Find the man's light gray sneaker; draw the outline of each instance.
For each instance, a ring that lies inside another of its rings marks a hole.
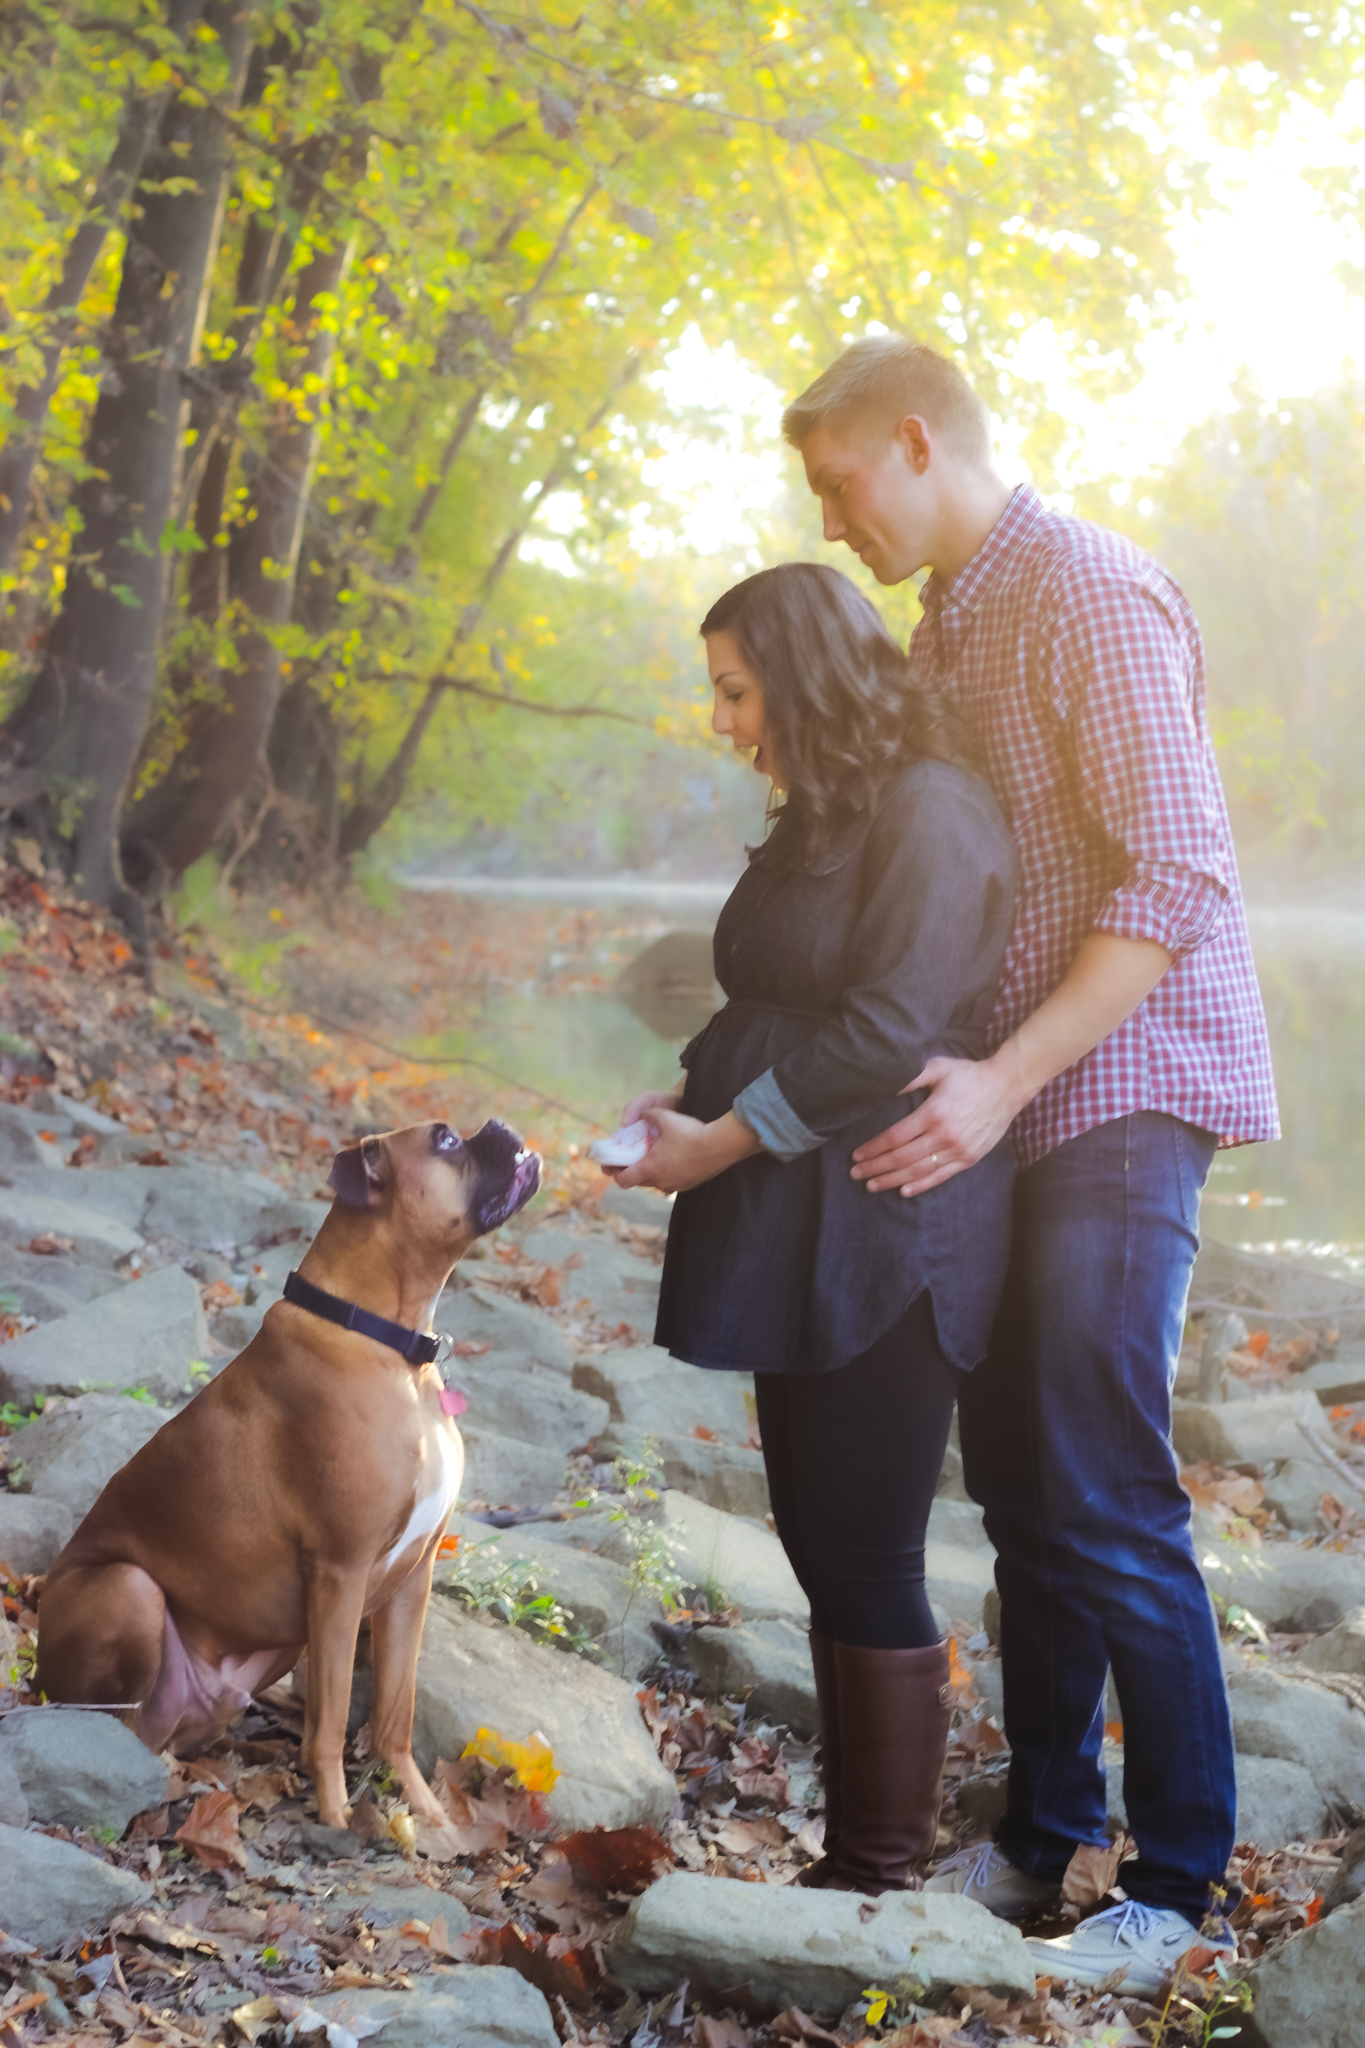
[[[1224,1925],[1219,1935],[1202,1934],[1177,1910],[1148,1907],[1133,1900],[1106,1909],[1081,1923],[1074,1931],[1054,1939],[1028,1939],[1027,1945],[1039,1974],[1084,1987],[1102,1984],[1119,1992],[1151,1995],[1164,1989],[1184,1957],[1196,1948],[1231,1961],[1237,1954],[1236,1940]]]
[[[959,1894],[987,1907],[995,1916],[1015,1921],[1034,1911],[1058,1904],[1061,1894],[1060,1883],[1035,1878],[1016,1868],[992,1841],[970,1846],[950,1856],[924,1884],[925,1892]]]

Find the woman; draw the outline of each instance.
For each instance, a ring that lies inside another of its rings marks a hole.
[[[900,1092],[934,1054],[982,1055],[1013,906],[1012,841],[986,784],[965,765],[951,721],[909,670],[875,610],[846,576],[803,562],[759,572],[722,596],[701,625],[715,697],[713,724],[788,798],[721,914],[715,936],[715,972],[729,1000],[681,1056],[686,1075],[678,1091],[636,1095],[623,1120],[645,1117],[658,1136],[623,1181],[675,1191],[655,1340],[696,1366],[752,1372],[776,1529],[809,1600],[826,1795],[825,1855],[805,1881],[874,1894],[906,1885],[933,1848],[950,1713],[949,1662],[924,1590],[924,1539],[960,1377],[982,1357],[1005,1269],[1012,1170],[1004,1144],[974,1168],[913,1199],[870,1194],[850,1177],[850,1150],[906,1110]]]

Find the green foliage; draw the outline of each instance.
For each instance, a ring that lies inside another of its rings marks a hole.
[[[494,1612],[510,1626],[520,1628],[536,1639],[581,1654],[593,1647],[590,1635],[573,1626],[573,1615],[552,1594],[540,1592],[532,1561],[524,1557],[502,1558],[496,1537],[472,1544],[462,1543],[454,1565],[442,1573],[441,1590],[456,1597],[476,1612]],[[484,1552],[495,1553],[484,1562]]]
[[[661,1449],[657,1438],[646,1436],[635,1456],[621,1455],[614,1460],[612,1469],[616,1492],[605,1497],[610,1503],[605,1513],[622,1539],[627,1555],[631,1587],[620,1625],[619,1675],[625,1676],[625,1623],[638,1596],[647,1596],[665,1610],[678,1606],[681,1584],[673,1546],[654,1519],[662,1493]],[[600,1497],[595,1491],[576,1504],[585,1507],[597,1505]]]

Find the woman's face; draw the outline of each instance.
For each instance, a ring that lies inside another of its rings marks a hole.
[[[781,789],[777,766],[765,737],[764,698],[762,683],[745,664],[734,635],[727,631],[717,631],[706,637],[708,667],[715,694],[712,727],[718,736],[728,737],[737,752],[753,751],[752,767]]]

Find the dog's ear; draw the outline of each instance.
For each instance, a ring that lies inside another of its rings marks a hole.
[[[373,1194],[383,1181],[383,1148],[378,1138],[366,1137],[359,1145],[343,1150],[335,1156],[328,1183],[339,1200],[354,1208],[365,1209],[369,1207]]]

